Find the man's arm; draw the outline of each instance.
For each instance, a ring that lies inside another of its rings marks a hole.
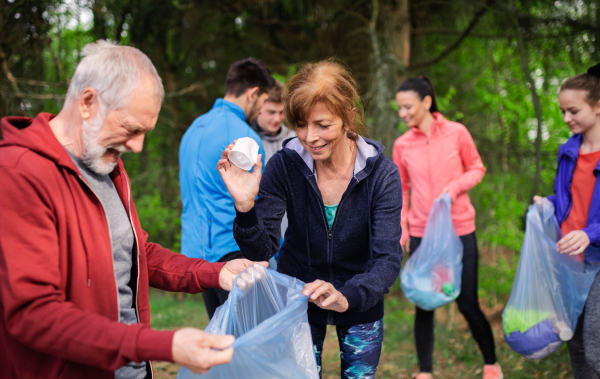
[[[189,258],[181,254],[175,253],[155,243],[147,241],[148,235],[145,231],[141,231],[140,240],[140,245],[144,246],[147,254],[148,274],[150,286],[156,288],[167,291],[176,292],[196,293],[203,292],[211,288],[220,288],[219,279],[220,274],[225,262],[210,263],[202,259],[194,258]]]
[[[66,294],[62,289],[56,214],[52,200],[45,188],[53,184],[39,179],[42,174],[31,175],[23,174],[23,170],[5,167],[0,169],[0,232],[0,294],[3,312],[1,316],[9,334],[22,344],[37,351],[68,360],[112,370],[122,366],[130,361],[163,360],[172,361],[172,331],[156,331],[139,324],[131,325],[122,324],[90,311],[83,310],[66,300]],[[24,172],[36,172],[36,166]],[[38,172],[45,171],[37,167]]]
[[[233,336],[212,336],[194,328],[187,328],[176,331],[157,331],[141,324],[126,325],[112,320],[99,314],[77,308],[74,303],[66,300],[67,296],[61,288],[60,256],[54,205],[45,188],[52,185],[46,176],[43,181],[34,175],[27,175],[15,168],[0,168],[0,227],[0,298],[3,312],[1,316],[9,334],[20,343],[34,350],[66,360],[110,370],[114,370],[132,361],[139,362],[153,360],[171,361],[186,367],[197,373],[206,372],[211,366],[230,362],[233,353],[232,349],[226,349],[233,344]],[[224,267],[217,276],[217,285],[224,287],[230,286],[236,274],[248,265],[238,261],[229,262],[231,267]],[[29,163],[29,172],[49,172],[39,168],[39,162]]]

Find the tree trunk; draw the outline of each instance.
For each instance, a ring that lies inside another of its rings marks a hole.
[[[600,0],[597,0],[595,3],[596,7],[595,18],[596,29],[595,27],[594,53],[593,56],[596,63],[600,61]]]
[[[410,65],[411,41],[410,5],[409,0],[397,0],[395,9],[392,13],[391,11],[390,26],[388,33],[388,38],[391,43],[391,51],[400,61],[404,69]]]
[[[389,2],[377,0],[372,0],[372,14],[367,26],[371,46],[370,89],[365,97],[368,105],[368,115],[371,122],[371,137],[381,142],[387,147],[386,154],[391,155],[391,147],[398,134],[395,126],[399,123],[398,116],[390,106],[390,102],[394,100],[395,90],[401,79],[398,73],[404,73],[410,58],[410,34],[409,11],[409,0],[400,0]]]
[[[501,133],[502,145],[500,149],[501,163],[502,172],[508,172],[508,161],[509,139],[510,129],[507,123],[506,117],[502,114],[504,111],[504,107],[501,101],[498,107],[497,114],[498,118],[501,128]],[[494,50],[490,50],[490,60],[492,64],[494,75],[494,89],[495,93],[500,93],[501,90],[499,86],[500,79],[499,68],[494,56],[493,51]]]
[[[93,12],[94,22],[93,26],[94,30],[95,40],[106,39],[106,25],[103,7],[103,0],[95,0],[93,4],[93,9],[92,7]]]
[[[534,145],[535,149],[535,171],[532,191],[528,199],[528,203],[532,202],[534,197],[538,192],[540,183],[541,169],[541,154],[542,132],[542,123],[543,123],[541,107],[541,103],[529,66],[529,57],[526,43],[524,42],[517,17],[514,15],[512,20],[515,27],[515,32],[517,43],[517,48],[524,76],[529,85],[537,121],[537,132]],[[526,210],[522,218],[523,222],[522,226],[525,226]]]

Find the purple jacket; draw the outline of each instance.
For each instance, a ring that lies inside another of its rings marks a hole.
[[[571,185],[575,168],[577,163],[582,137],[580,134],[574,134],[568,141],[559,148],[557,172],[554,187],[555,194],[547,197],[553,203],[557,220],[560,226],[565,221],[571,209],[572,203],[572,198]],[[593,171],[597,178],[588,214],[587,224],[583,230],[588,235],[591,244],[593,248],[588,248],[585,253],[588,261],[595,263],[600,262],[600,179],[597,177],[600,172],[600,162]]]

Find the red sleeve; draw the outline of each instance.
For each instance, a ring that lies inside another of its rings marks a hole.
[[[468,191],[480,182],[484,176],[486,169],[482,162],[479,154],[472,138],[466,127],[462,126],[458,137],[460,153],[465,172],[448,185],[448,193],[453,201],[461,194]]]
[[[220,288],[219,279],[219,275],[222,268],[227,262],[211,263],[201,259],[193,258],[189,258],[181,254],[175,253],[157,244],[148,241],[149,234],[142,229],[139,217],[134,202],[131,200],[132,210],[132,217],[139,240],[140,245],[145,249],[147,262],[148,276],[150,286],[159,289],[172,292],[185,292],[194,294],[205,291],[212,288]],[[128,192],[131,194],[130,181],[124,169],[123,173],[127,179],[123,184],[129,187]]]
[[[220,288],[219,281],[219,273],[226,262],[211,263],[201,259],[193,258],[189,258],[181,254],[178,254],[166,249],[155,243],[147,242],[148,234],[143,231],[139,242],[145,245],[147,256],[149,281],[151,286],[165,291],[195,293],[202,292],[211,288]]]
[[[393,161],[398,167],[401,179],[403,205],[401,211],[401,236],[400,243],[402,247],[409,237],[408,222],[409,205],[410,201],[409,196],[411,186],[410,179],[408,172],[403,162],[400,143],[397,139],[393,149]]]
[[[80,309],[66,299],[66,294],[61,288],[60,255],[55,204],[47,189],[55,185],[57,177],[50,173],[57,171],[46,164],[40,165],[38,160],[30,160],[25,170],[20,167],[0,167],[0,258],[0,299],[2,303],[2,321],[9,335],[21,344],[37,351],[67,360],[112,370],[122,366],[131,361],[172,360],[171,344],[174,332],[152,330],[140,324],[128,325],[113,321],[99,314]]]

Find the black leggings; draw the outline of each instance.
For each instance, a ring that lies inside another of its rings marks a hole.
[[[495,348],[493,335],[490,325],[479,306],[478,297],[478,251],[475,232],[460,237],[463,245],[463,265],[461,291],[459,296],[456,300],[459,309],[466,319],[469,325],[474,338],[478,344],[483,355],[485,364],[496,364]],[[417,353],[421,372],[432,373],[432,359],[434,343],[434,311],[427,311],[416,307],[416,313],[414,329]],[[414,252],[421,242],[422,238],[410,236],[410,253]]]

